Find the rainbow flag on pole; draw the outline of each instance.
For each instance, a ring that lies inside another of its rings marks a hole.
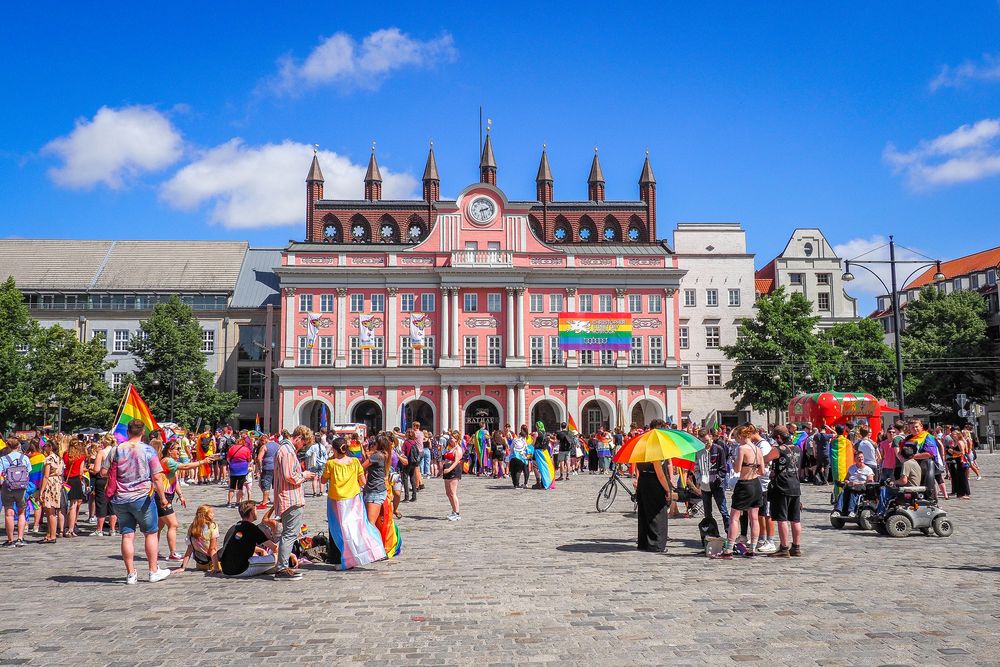
[[[631,349],[632,341],[632,315],[628,313],[592,313],[564,312],[559,314],[559,347],[563,350],[616,350],[627,351]]]
[[[127,432],[127,425],[134,420],[139,420],[145,427],[146,436],[160,429],[160,427],[146,404],[132,384],[129,384],[127,388],[112,431],[119,442],[123,442],[128,439]]]

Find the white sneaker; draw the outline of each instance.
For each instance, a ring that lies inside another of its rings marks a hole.
[[[182,486],[189,486],[189,485],[186,481],[182,480],[180,482],[181,487]]]
[[[126,582],[125,580],[126,585],[137,585],[137,574],[136,570],[131,572],[127,573]]]
[[[163,568],[160,568],[156,571],[149,571],[149,581],[154,583],[162,580],[166,578],[171,574],[171,570]]]
[[[103,531],[97,531],[95,530],[91,535],[91,537],[104,537],[105,535]]]
[[[769,554],[777,552],[777,547],[773,542],[765,540],[762,544],[759,544],[756,550],[759,553]]]
[[[453,512],[451,512],[447,517],[448,521],[453,521],[457,520],[457,515]]]
[[[455,514],[454,519],[456,521],[460,520],[461,518],[460,514]]]
[[[93,517],[89,517],[87,523],[91,525],[96,525],[97,521],[97,517],[95,516],[91,516]]]

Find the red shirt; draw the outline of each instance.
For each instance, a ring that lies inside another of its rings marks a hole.
[[[65,472],[65,478],[79,477],[81,474],[81,470],[86,458],[84,455],[71,462],[68,456],[68,452],[62,456],[66,467]]]

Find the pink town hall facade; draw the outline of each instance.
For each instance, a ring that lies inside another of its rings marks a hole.
[[[680,421],[681,410],[677,290],[682,273],[670,248],[655,240],[655,180],[647,157],[641,171],[639,201],[605,201],[603,173],[595,153],[588,181],[588,201],[554,201],[552,175],[543,150],[533,200],[511,200],[496,185],[497,168],[489,135],[480,162],[480,181],[463,189],[454,200],[440,200],[440,182],[433,150],[429,151],[421,200],[381,200],[381,175],[373,152],[369,164],[363,200],[324,200],[322,171],[315,155],[307,178],[306,241],[288,244],[277,270],[281,295],[280,344],[276,370],[281,427],[343,423],[366,423],[372,431],[417,422],[436,434],[444,429],[474,432],[484,422],[490,428],[543,422],[551,429],[571,415],[583,432],[661,418]],[[559,313],[629,313],[632,323],[631,350],[560,350]]]

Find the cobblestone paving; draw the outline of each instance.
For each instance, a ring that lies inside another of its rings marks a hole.
[[[50,545],[0,550],[0,664],[41,665],[210,665],[254,663],[415,664],[701,664],[937,665],[1000,664],[998,621],[1000,458],[981,457],[987,478],[973,484],[973,501],[944,503],[957,527],[951,539],[916,536],[899,541],[854,529],[834,530],[828,525],[828,489],[806,489],[804,559],[713,562],[699,556],[696,520],[672,521],[670,554],[656,555],[634,551],[635,516],[621,495],[610,513],[596,514],[593,501],[604,477],[577,476],[550,492],[511,489],[507,480],[464,479],[461,484],[462,521],[450,523],[441,481],[429,480],[417,503],[402,505],[404,548],[401,558],[345,573],[316,565],[301,581],[229,580],[192,573],[126,589],[116,539],[83,537]],[[189,487],[189,507],[180,513],[183,523],[191,520],[196,502],[222,502],[221,488]],[[323,500],[309,498],[308,522],[313,532],[323,527]],[[235,510],[218,509],[222,532],[234,521]]]

